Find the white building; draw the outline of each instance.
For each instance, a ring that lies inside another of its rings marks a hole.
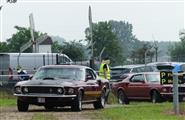
[[[39,44],[39,53],[51,53],[52,52],[51,48],[52,49],[51,47],[53,42],[52,41],[51,37],[48,36],[47,39],[46,39],[42,42]]]

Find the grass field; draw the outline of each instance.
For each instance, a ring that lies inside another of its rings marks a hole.
[[[0,89],[0,107],[3,106],[9,106],[16,105],[16,97],[14,97],[12,92],[9,90],[4,90]]]
[[[184,110],[184,114],[176,116],[173,112],[173,103],[171,102],[167,102],[155,104],[153,104],[150,102],[130,102],[130,104],[128,105],[115,105],[116,102],[117,104],[117,100],[111,93],[110,95],[109,102],[107,103],[112,104],[113,107],[105,108],[107,109],[95,110],[93,111],[94,115],[93,116],[100,120],[185,120],[185,102],[181,103],[180,104],[180,108]],[[13,96],[11,91],[7,91],[1,90],[0,93],[0,107],[5,106],[15,106],[16,104],[16,97]],[[43,118],[43,114],[42,113],[38,113],[33,116],[32,120],[55,120],[55,116],[54,118],[51,114],[46,115],[45,114]]]
[[[177,116],[173,114],[172,107],[173,109],[173,104],[168,102],[161,103],[155,104],[153,104],[149,102],[132,102],[128,105],[124,105],[119,107],[109,108],[98,111],[98,115],[97,113],[98,118],[108,120],[185,120],[185,114]],[[180,105],[185,105],[183,102],[183,104],[181,103]]]

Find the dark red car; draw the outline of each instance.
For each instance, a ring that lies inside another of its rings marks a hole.
[[[161,85],[160,82],[160,76],[159,72],[150,72],[146,73],[142,73],[128,74],[124,75],[124,79],[118,82],[112,83],[112,90],[114,94],[118,97],[118,102],[121,104],[128,104],[129,102],[129,100],[151,100],[153,103],[160,102],[163,100],[171,100],[173,97],[173,85]],[[180,86],[179,84],[179,96],[180,100],[184,100],[185,98],[185,84],[181,84]]]
[[[52,109],[57,107],[70,106],[73,111],[81,111],[82,109],[82,104],[85,103],[92,103],[96,109],[100,108],[104,108],[105,104],[105,97],[108,90],[108,80],[103,79],[99,78],[95,71],[88,67],[75,65],[51,65],[49,66],[45,66],[40,68],[35,74],[31,80],[19,82],[15,85],[14,91],[14,95],[18,97],[17,100],[17,107],[19,111],[26,111],[28,110],[29,104],[39,105],[40,106],[44,106],[46,110]]]

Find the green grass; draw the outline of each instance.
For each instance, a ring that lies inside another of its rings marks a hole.
[[[98,111],[98,118],[108,120],[185,120],[185,115],[182,115],[178,116],[174,115],[172,111],[173,105],[173,103],[169,103],[167,102],[163,103],[153,104],[149,102],[132,102],[128,105],[124,105],[119,107],[111,108],[109,108]],[[184,103],[183,105],[185,105]]]
[[[55,119],[57,118],[55,116],[51,114],[38,113],[34,114],[34,115],[31,120],[57,120],[59,119]]]
[[[12,91],[8,90],[6,90],[0,89],[0,107],[5,106],[11,106],[16,105],[16,97],[14,96],[13,95]]]

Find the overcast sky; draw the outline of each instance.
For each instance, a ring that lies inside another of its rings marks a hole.
[[[23,1],[19,0],[16,4],[4,4],[4,8],[1,10],[0,35],[1,41],[5,41],[6,39],[11,37],[11,35],[17,31],[14,28],[15,25],[26,27],[29,27],[29,14],[33,13],[35,24],[35,29],[38,31],[45,32],[50,35],[63,37],[67,40],[77,40],[85,38],[84,30],[88,27],[88,8],[91,4],[93,22],[113,20],[122,21],[127,21],[133,25],[133,34],[140,40],[149,41],[153,40],[154,35],[155,40],[164,41],[178,41],[179,39],[178,33],[180,29],[184,28],[184,5],[183,0],[162,0],[165,2],[150,2],[137,2],[140,0],[135,0],[136,2],[102,2],[97,2],[97,0],[92,1],[88,2],[75,2],[75,0],[67,0],[70,2],[61,2],[58,0],[47,2],[41,2],[44,1],[48,1],[50,0],[40,0],[40,2],[33,0],[29,1],[27,0]],[[3,4],[5,0],[1,0],[1,4]]]

